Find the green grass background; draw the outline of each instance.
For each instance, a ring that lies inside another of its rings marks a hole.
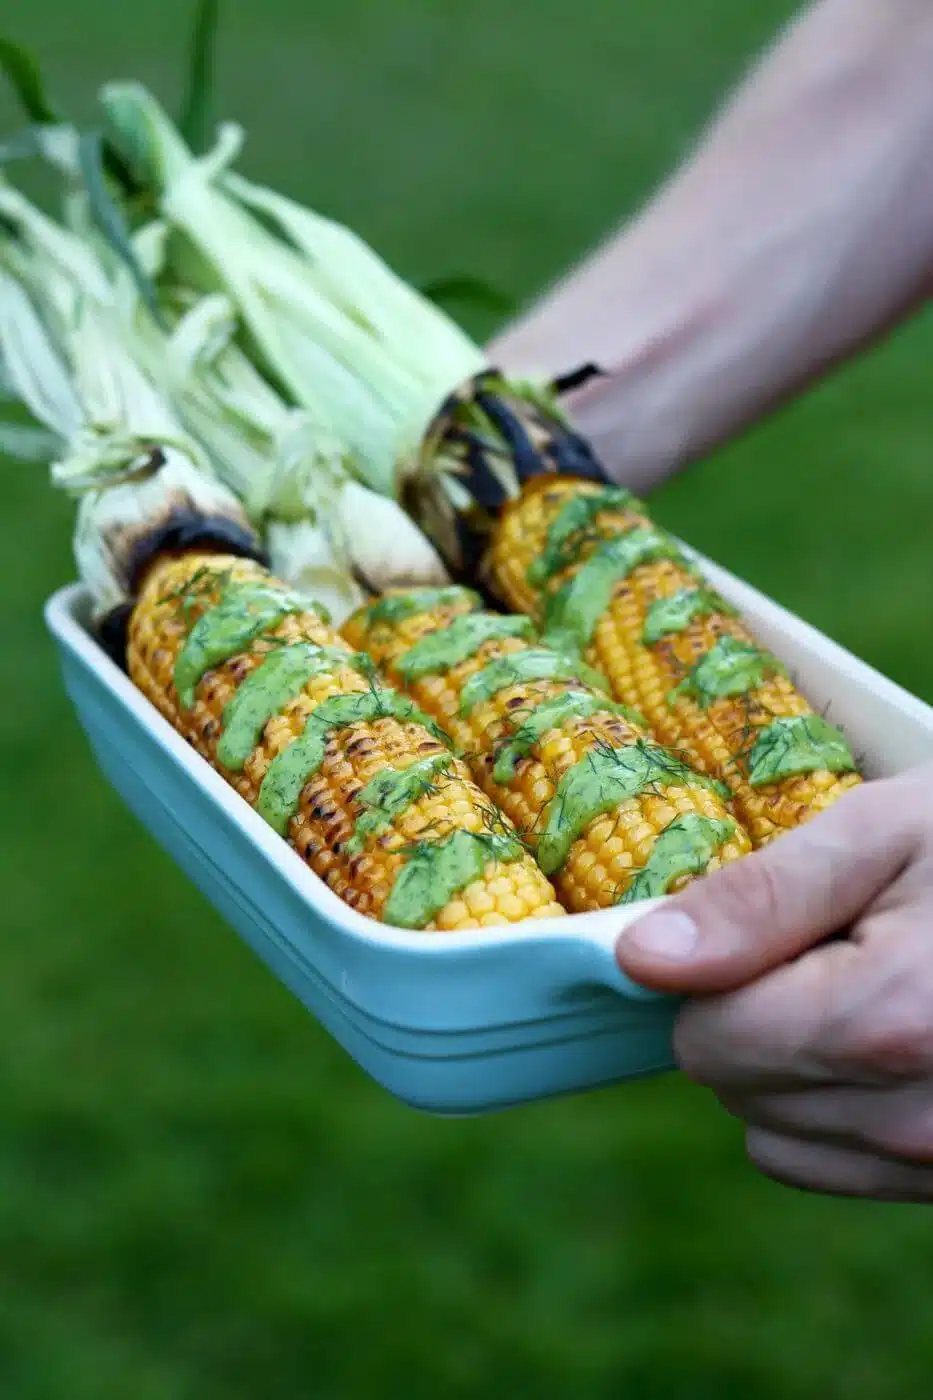
[[[745,1163],[741,1134],[705,1093],[673,1077],[476,1121],[439,1121],[408,1111],[367,1080],[233,936],[126,813],[94,769],[64,695],[39,608],[70,574],[70,506],[49,492],[42,469],[3,464],[0,559],[3,618],[0,724],[0,1394],[7,1400],[317,1400],[630,1397],[634,1400],[795,1400],[832,1394],[852,1400],[909,1400],[929,1394],[932,1218],[927,1211],[807,1198],[759,1179]],[[477,1],[466,7],[435,0],[229,0],[218,53],[221,107],[250,131],[243,169],[352,221],[413,277],[475,272],[522,300],[531,296],[641,199],[684,151],[718,96],[792,7],[786,0]],[[884,347],[657,497],[663,520],[919,694],[933,696],[930,516],[933,505],[932,329],[921,317]],[[57,91],[82,114],[104,78],[138,75],[174,100],[189,10],[183,0],[34,0],[5,12],[3,27],[41,53]],[[494,328],[472,313],[478,335]]]

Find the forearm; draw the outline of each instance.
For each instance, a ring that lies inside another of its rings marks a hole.
[[[489,347],[492,360],[510,372],[559,373],[593,360],[608,372],[567,398],[574,418],[596,443],[612,473],[641,490],[731,436],[819,374],[876,338],[925,296],[933,274],[933,0],[823,0],[796,21],[739,89],[687,164],[622,235],[605,246]]]

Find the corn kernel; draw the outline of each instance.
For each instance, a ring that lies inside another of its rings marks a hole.
[[[461,900],[454,900],[449,902],[437,917],[438,926],[442,929],[452,930],[467,926],[472,922],[467,904]]]
[[[478,882],[469,886],[463,893],[463,898],[471,914],[476,916],[490,912],[495,907],[495,899],[492,893],[482,884]]]
[[[523,901],[514,893],[510,892],[501,896],[497,902],[497,909],[505,921],[519,921],[527,915],[527,909]]]

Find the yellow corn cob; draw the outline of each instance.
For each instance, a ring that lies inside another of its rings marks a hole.
[[[712,870],[752,849],[748,836],[732,818],[720,793],[652,741],[644,728],[601,690],[580,677],[588,669],[544,650],[532,640],[529,621],[480,611],[480,599],[465,588],[392,593],[352,616],[342,632],[354,646],[366,649],[394,685],[403,689],[451,735],[483,790],[514,823],[553,880],[561,901],[573,912],[609,907],[625,899],[678,890],[695,874]],[[580,784],[591,784],[589,796],[582,795]]]
[[[757,846],[820,811],[861,780],[841,733],[814,712],[775,658],[762,650],[732,609],[709,588],[670,536],[655,527],[639,502],[622,490],[573,479],[532,482],[501,514],[483,569],[490,586],[507,604],[536,618],[555,645],[577,648],[606,675],[617,698],[640,709],[660,742],[679,749],[698,770],[729,785],[737,812]]]
[[[434,931],[489,926],[563,914],[547,880],[472,780],[465,764],[451,754],[445,737],[408,703],[376,684],[372,662],[355,654],[329,626],[253,562],[231,556],[191,554],[162,558],[152,567],[130,620],[127,655],[130,677],[169,721],[242,795],[281,831],[305,862],[350,906],[372,917]],[[226,598],[245,627],[222,651],[185,668],[199,619],[215,617]],[[276,758],[316,734],[322,750],[316,763],[307,757],[295,768],[290,789]],[[339,697],[359,697],[359,718],[325,725],[325,705]],[[390,806],[386,781],[415,764],[420,766],[405,800]],[[259,692],[276,666],[285,689]],[[399,891],[413,888],[421,903],[399,905]],[[440,875],[435,861],[442,843],[449,863]],[[261,627],[248,620],[267,607]],[[244,603],[243,587],[262,590]],[[419,921],[411,918],[412,908],[423,910]],[[263,667],[263,676],[242,688]]]

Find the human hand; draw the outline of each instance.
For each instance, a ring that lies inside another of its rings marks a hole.
[[[616,953],[622,969],[634,980],[662,991],[690,995],[677,1020],[674,1053],[689,1077],[712,1088],[726,1109],[745,1123],[748,1156],[769,1177],[807,1190],[888,1200],[933,1201],[933,764],[852,790],[832,808],[764,848],[693,885],[622,933]]]

